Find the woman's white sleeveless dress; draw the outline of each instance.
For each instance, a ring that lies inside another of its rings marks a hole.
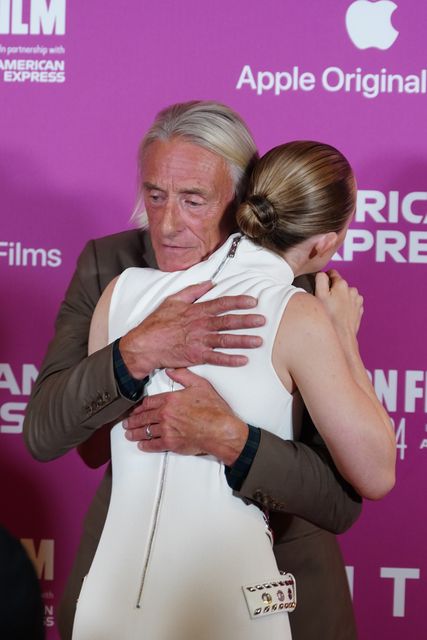
[[[265,595],[264,605],[270,604],[264,586],[280,579],[263,513],[258,507],[234,496],[226,481],[223,464],[211,456],[183,456],[172,453],[152,454],[142,452],[126,439],[120,422],[113,429],[111,435],[113,482],[111,501],[106,522],[91,569],[83,584],[78,603],[72,640],[289,640],[291,636],[287,610],[270,613],[251,617],[244,593],[250,585],[258,597]],[[268,429],[285,439],[293,438],[299,425],[301,404],[298,394],[290,395],[284,388],[272,367],[271,355],[276,332],[287,302],[298,289],[292,286],[293,274],[287,263],[278,256],[242,238],[233,257],[227,257],[235,243],[236,234],[205,261],[185,271],[169,273],[148,269],[129,268],[120,277],[113,292],[109,321],[109,340],[113,341],[139,323],[168,296],[191,284],[215,278],[216,286],[202,300],[224,295],[247,294],[259,298],[256,311],[267,316],[267,325],[252,332],[263,337],[263,347],[245,352],[250,362],[243,367],[231,368],[205,365],[191,368],[194,372],[207,378],[240,418],[250,424]],[[148,394],[170,391],[172,382],[160,369],[153,374],[146,388]]]

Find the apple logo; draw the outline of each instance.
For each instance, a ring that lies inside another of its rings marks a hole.
[[[399,33],[393,26],[391,22],[391,16],[397,7],[395,3],[389,0],[380,0],[376,2],[372,2],[368,0],[356,0],[349,7],[346,13],[346,26],[349,36],[356,47],[360,49],[375,48],[383,50],[389,49],[395,41]]]

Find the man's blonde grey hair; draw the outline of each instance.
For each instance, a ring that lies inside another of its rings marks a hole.
[[[235,195],[235,207],[241,202],[246,190],[248,178],[258,156],[257,149],[252,136],[242,118],[230,108],[223,104],[212,101],[192,101],[172,105],[159,112],[152,125],[143,138],[139,148],[138,157],[138,175],[137,198],[132,220],[139,226],[146,226],[146,219],[143,195],[143,186],[142,167],[145,154],[150,145],[159,140],[165,140],[180,137],[192,144],[199,146],[220,156],[226,161],[234,187]]]

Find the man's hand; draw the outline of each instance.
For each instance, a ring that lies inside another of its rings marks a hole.
[[[162,304],[141,323],[127,334],[121,338],[119,346],[122,357],[133,378],[142,379],[155,369],[184,367],[206,363],[225,366],[241,366],[247,363],[247,358],[242,355],[226,354],[213,350],[219,348],[245,349],[258,347],[263,343],[259,336],[222,333],[225,331],[258,327],[266,323],[264,316],[257,314],[231,314],[226,312],[238,309],[253,309],[256,305],[258,300],[248,295],[226,296],[195,304],[194,303],[215,285],[209,281],[189,286],[177,293],[166,298]]]
[[[126,436],[129,440],[138,441],[138,447],[145,452],[171,451],[185,455],[212,454],[227,465],[233,464],[243,450],[248,434],[248,426],[236,417],[226,402],[221,398],[208,381],[185,368],[166,372],[170,378],[184,387],[182,390],[145,397],[142,404],[136,408],[125,422]],[[151,426],[147,435],[146,425]]]

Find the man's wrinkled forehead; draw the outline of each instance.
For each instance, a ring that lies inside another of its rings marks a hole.
[[[173,190],[175,193],[201,195],[208,198],[212,190],[229,195],[232,182],[228,164],[220,155],[179,137],[165,140],[156,140],[146,148],[142,161],[141,170],[142,184],[144,189]]]

